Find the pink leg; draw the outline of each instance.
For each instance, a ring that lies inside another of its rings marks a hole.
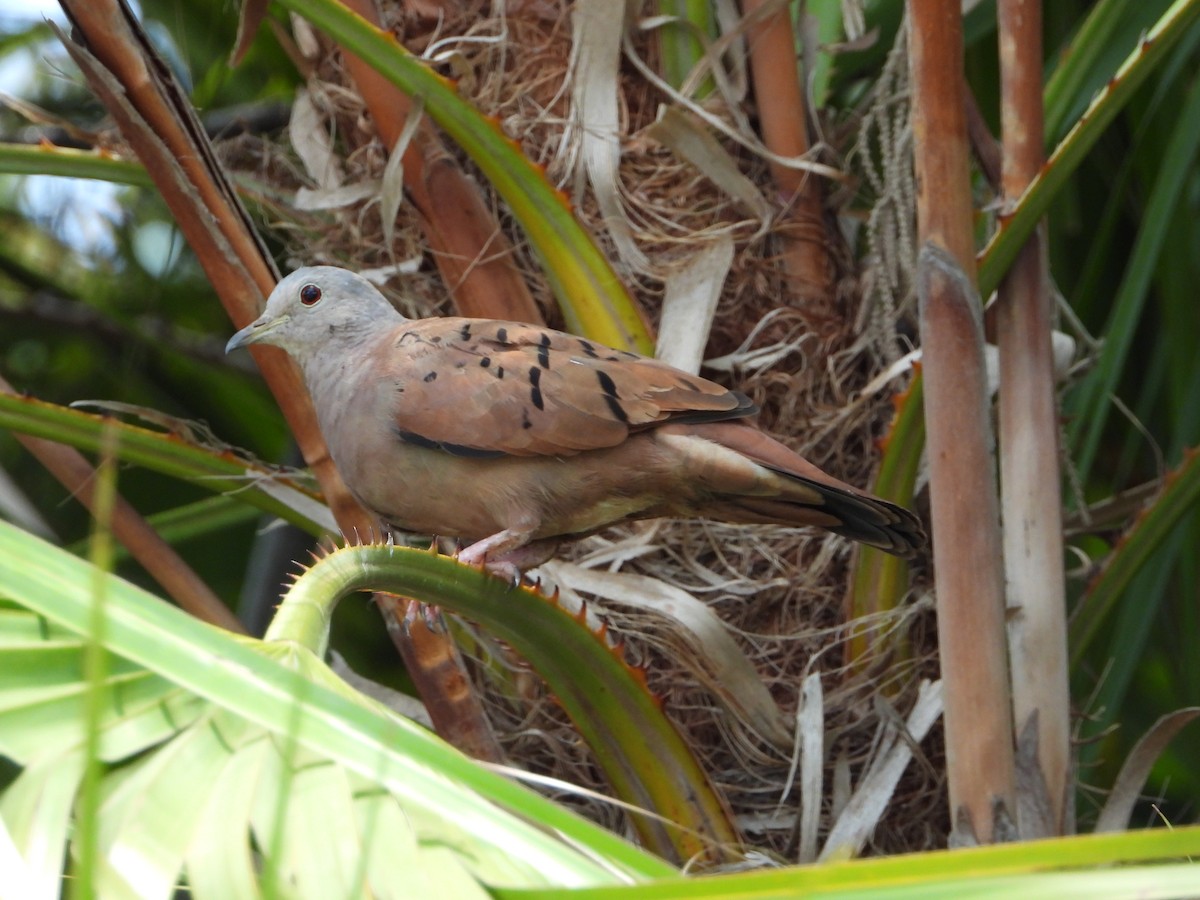
[[[546,539],[530,542],[530,532],[513,529],[507,529],[472,544],[458,554],[459,561],[472,565],[480,565],[489,572],[510,582],[515,586],[520,584],[522,570],[538,566],[552,557],[559,543],[556,539]]]

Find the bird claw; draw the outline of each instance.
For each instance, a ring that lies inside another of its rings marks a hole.
[[[536,568],[552,557],[559,543],[557,539],[545,539],[528,542],[528,533],[523,532],[505,531],[474,543],[457,554],[459,562],[481,567],[488,573],[509,583],[511,589],[515,589],[523,583],[525,571]]]
[[[439,606],[412,600],[408,605],[401,622],[405,635],[411,635],[414,625],[420,620],[428,631],[436,635],[444,634],[446,630],[444,619]]]
[[[506,581],[510,591],[520,587],[524,579],[524,573],[515,565],[509,561],[498,560],[485,563],[485,570],[491,574]]]
[[[512,590],[522,584],[523,574],[517,563],[509,559],[504,544],[508,542],[499,536],[477,542],[458,552],[457,557],[459,562],[478,567],[491,575],[507,582]],[[498,555],[493,555],[498,550]]]
[[[505,581],[508,585],[510,590],[519,587],[525,578],[521,569],[511,561],[500,559],[465,560],[460,556],[459,561],[481,568],[485,573]]]

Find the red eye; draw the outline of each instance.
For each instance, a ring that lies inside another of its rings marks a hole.
[[[299,296],[301,303],[306,306],[313,306],[322,298],[322,290],[317,285],[309,283],[305,285],[300,289]]]

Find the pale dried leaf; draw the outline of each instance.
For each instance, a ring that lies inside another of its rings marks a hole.
[[[288,13],[295,45],[304,58],[310,61],[315,61],[321,54],[320,41],[316,31],[308,21],[297,13]]]
[[[388,161],[384,169],[380,192],[380,213],[386,246],[390,248],[394,245],[397,216],[404,197],[404,178],[403,157],[421,121],[423,113],[423,102],[420,96],[412,97],[412,104],[401,131],[389,156]]]
[[[677,107],[663,106],[655,123],[644,130],[644,134],[661,143],[697,168],[721,189],[736,200],[761,223],[760,232],[768,226],[772,217],[771,205],[752,180],[743,173],[734,159],[698,119]]]
[[[82,129],[70,121],[28,101],[17,97],[6,92],[0,91],[0,106],[7,107],[30,123],[63,130],[68,136],[89,145],[98,146],[101,142],[99,132]]]
[[[260,471],[246,470],[246,476],[259,490],[318,525],[331,534],[340,534],[340,529],[329,507],[301,491],[270,478],[264,478]]]
[[[37,507],[29,498],[26,493],[12,478],[5,469],[0,468],[0,517],[38,536],[55,543],[61,542]]]
[[[333,150],[333,143],[324,120],[307,90],[299,88],[292,108],[288,130],[289,139],[309,176],[315,181],[319,188],[327,190],[341,186],[342,180],[339,161]]]
[[[843,28],[848,41],[858,41],[866,32],[864,4],[863,0],[842,0],[841,5]]]
[[[913,755],[911,744],[921,741],[940,716],[943,708],[942,683],[922,683],[917,700],[905,724],[908,739],[900,739],[893,725],[885,724],[885,735],[881,748],[844,809],[835,822],[819,856],[820,861],[858,855],[875,829],[902,775]]]
[[[395,275],[410,275],[418,272],[423,262],[423,257],[416,256],[405,260],[401,260],[389,265],[367,269],[358,270],[359,275],[377,286],[382,286]]]
[[[657,614],[673,624],[680,639],[689,649],[675,661],[685,667],[753,731],[778,746],[790,746],[791,738],[782,713],[755,670],[724,624],[707,606],[681,589],[646,576],[598,571],[562,561],[555,561],[542,566],[562,587],[587,592],[598,597]]]
[[[918,349],[910,352],[898,359],[874,377],[861,391],[862,396],[871,396],[887,387],[891,382],[911,371],[922,358],[922,351]],[[1059,331],[1053,331],[1051,335],[1055,375],[1058,379],[1064,378],[1068,373],[1076,354],[1077,342],[1071,336]],[[999,360],[997,347],[987,343],[984,348],[989,393],[994,396],[999,386]]]
[[[303,211],[327,210],[344,208],[374,197],[378,194],[379,186],[378,182],[366,182],[356,184],[318,189],[299,188],[292,205],[298,210]]]
[[[232,445],[220,440],[205,421],[177,417],[153,408],[119,401],[82,399],[70,402],[69,407],[73,409],[93,409],[110,414],[131,416],[149,424],[155,425],[189,443],[219,451],[233,450]]]
[[[620,155],[619,66],[627,10],[634,5],[628,2],[620,4],[618,13],[612,0],[580,0],[573,9],[573,112],[578,139],[582,146],[584,164],[605,223],[622,261],[632,270],[653,275],[651,264],[634,241],[631,227],[621,200],[619,172]]]
[[[893,362],[863,387],[861,393],[865,397],[872,396],[884,389],[895,390],[897,386],[891,386],[891,382],[912,371],[915,363],[919,361],[921,356],[921,350],[914,350]]]
[[[830,815],[834,821],[842,814],[849,802],[852,792],[852,785],[850,761],[845,752],[839,752],[834,761],[830,799]]]
[[[704,367],[725,372],[758,372],[772,367],[791,354],[801,352],[804,345],[818,340],[816,335],[806,330],[801,330],[785,339],[764,347],[753,348],[753,343],[766,328],[778,319],[794,314],[794,310],[784,307],[778,307],[764,315],[734,352],[726,355],[705,360]]]
[[[680,369],[696,374],[700,368],[717,304],[734,256],[733,240],[726,234],[719,234],[665,278],[665,289],[656,352],[657,357]]]
[[[822,800],[822,778],[824,766],[824,696],[819,672],[813,672],[806,677],[802,687],[801,704],[797,717],[797,729],[800,741],[800,773],[801,805],[799,826],[798,862],[802,864],[814,862],[817,856],[818,829]]]
[[[627,36],[624,45],[626,58],[646,81],[716,130],[761,158],[786,168],[809,172],[826,177],[838,183],[849,181],[847,174],[832,166],[812,161],[805,156],[787,157],[771,152],[758,138],[741,111],[736,108],[726,108],[721,111],[735,120],[737,125],[731,125],[728,121],[682,94],[658,74],[645,60],[638,56],[632,43]]]
[[[425,704],[418,699],[361,675],[353,670],[342,655],[331,649],[330,654],[330,668],[349,685],[361,693],[380,703],[399,715],[412,720],[432,730],[434,726]]]

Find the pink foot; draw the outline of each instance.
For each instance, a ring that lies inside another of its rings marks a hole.
[[[488,572],[505,580],[515,587],[520,585],[523,571],[538,566],[552,557],[559,543],[556,539],[546,539],[530,542],[528,533],[508,529],[472,544],[458,554],[459,561],[472,565],[482,566]]]

